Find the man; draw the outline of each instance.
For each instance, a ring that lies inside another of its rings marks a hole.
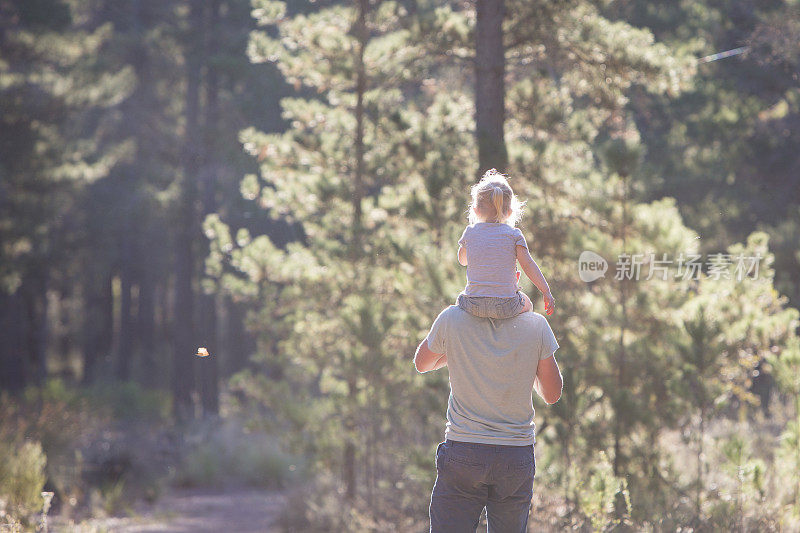
[[[521,533],[526,531],[536,467],[534,453],[535,431],[532,389],[549,405],[560,399],[563,382],[553,353],[559,346],[547,321],[541,314],[528,312],[503,320],[476,317],[455,306],[450,306],[437,317],[427,337],[419,345],[414,360],[415,368],[422,373],[448,366],[451,391],[448,402],[445,441],[439,444],[436,454],[437,477],[432,493],[430,507],[430,533],[475,533],[483,507],[487,510],[488,532],[493,533]]]

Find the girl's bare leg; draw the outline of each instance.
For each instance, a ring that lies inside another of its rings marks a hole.
[[[528,312],[533,310],[533,306],[532,302],[528,296],[523,292],[520,291],[520,294],[523,300],[524,305],[522,310],[521,313],[523,313]]]

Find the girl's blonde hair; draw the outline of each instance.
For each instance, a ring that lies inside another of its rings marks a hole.
[[[520,202],[509,185],[506,177],[495,169],[490,169],[483,176],[480,181],[471,187],[471,202],[469,212],[469,221],[471,225],[480,222],[488,222],[505,223],[513,227],[518,223],[521,217],[524,202]],[[476,211],[480,208],[484,218],[480,220]]]

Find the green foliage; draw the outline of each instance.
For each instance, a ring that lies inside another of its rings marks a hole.
[[[588,517],[595,531],[617,530],[622,524],[629,523],[631,508],[630,497],[626,480],[614,475],[612,466],[605,453],[600,452],[595,467],[585,473],[586,477],[584,482],[579,483],[577,491],[579,495],[581,509]]]
[[[131,421],[157,424],[169,420],[171,412],[170,398],[167,392],[159,390],[149,390],[134,382],[107,384],[99,383],[81,392],[81,396],[85,397],[94,411],[106,411],[113,419],[120,421]]]
[[[747,442],[739,435],[734,434],[722,441],[719,451],[723,459],[722,466],[728,473],[732,482],[730,486],[730,492],[722,500],[728,502],[730,513],[728,517],[717,516],[719,525],[729,525],[733,527],[744,528],[746,523],[753,514],[752,509],[763,506],[766,490],[764,477],[765,473],[765,465],[763,461],[752,456]]]
[[[36,495],[36,513],[41,510],[41,489],[46,481],[60,504],[60,513],[68,517],[88,511],[112,514],[124,510],[140,497],[152,499],[157,495],[160,480],[167,479],[168,465],[164,463],[178,454],[168,444],[174,439],[165,414],[168,410],[163,394],[144,390],[132,384],[116,388],[99,386],[83,389],[67,386],[62,380],[49,380],[43,387],[27,387],[24,394],[14,396],[4,393],[0,402],[0,436],[4,456],[11,454],[2,464],[15,469],[11,474],[0,467],[0,487],[4,479],[11,483],[14,479],[29,486],[35,481],[39,489],[31,488],[27,494],[29,499]],[[41,470],[34,463],[36,450],[41,451]]]
[[[111,27],[105,24],[92,31],[77,28],[70,23],[77,13],[68,2],[14,2],[4,8],[4,39],[0,67],[0,106],[3,110],[0,175],[4,185],[3,208],[0,218],[0,291],[14,294],[23,284],[23,279],[45,263],[67,261],[70,255],[61,246],[57,234],[63,226],[65,216],[76,204],[78,191],[87,184],[108,174],[111,168],[130,155],[131,143],[118,142],[104,147],[90,134],[93,127],[91,115],[107,107],[115,105],[128,94],[133,81],[131,69],[124,66],[117,69],[99,68],[90,60],[109,39]]]
[[[250,435],[226,429],[195,434],[177,478],[184,484],[235,482],[274,485],[314,477],[305,499],[297,502],[296,530],[413,530],[423,524],[433,474],[431,445],[439,439],[447,387],[446,371],[419,377],[410,357],[436,313],[453,300],[464,281],[454,255],[476,166],[472,90],[476,22],[473,4],[442,2],[310,3],[238,0],[203,3],[203,25],[193,26],[184,3],[14,0],[2,3],[0,66],[0,364],[2,387],[28,390],[0,401],[0,487],[8,475],[5,463],[30,465],[29,487],[46,475],[61,502],[82,500],[94,490],[97,507],[112,513],[159,474],[148,460],[168,419],[169,399],[129,380],[162,387],[169,378],[161,357],[177,317],[204,316],[201,334],[224,331],[220,360],[238,373],[228,385],[256,429]],[[552,528],[795,530],[800,522],[800,346],[797,334],[800,266],[796,159],[800,116],[797,2],[623,2],[508,0],[504,31],[506,50],[506,138],[511,184],[527,202],[522,228],[560,303],[553,323],[566,387],[560,402],[537,413],[548,463],[543,481],[564,515],[552,513]],[[755,279],[715,276],[708,266],[696,279],[658,278],[653,260],[695,253],[714,254],[715,268],[738,254],[762,258]],[[200,307],[171,310],[176,243],[194,253],[185,271]],[[576,259],[583,250],[596,251],[612,264],[605,277],[587,284],[576,276]],[[646,254],[639,280],[616,279],[615,261],[624,254]],[[698,65],[697,57],[742,45],[746,54]],[[94,383],[84,391],[45,377],[50,371]],[[175,202],[190,184],[198,194],[186,202],[187,226]],[[244,361],[249,333],[259,337],[250,365]],[[205,319],[221,309],[219,327],[206,327]],[[198,94],[198,113],[189,113],[189,93]],[[199,80],[187,79],[189,64],[198,66]],[[8,528],[22,526],[8,513]],[[196,277],[204,258],[206,279]]]
[[[42,493],[46,480],[45,469],[47,458],[43,452],[41,444],[35,441],[25,441],[19,444],[2,438],[0,442],[0,506],[9,516],[11,521],[20,521],[24,523],[30,523],[33,514],[41,511],[44,502]]]
[[[245,234],[214,216],[206,220],[206,234],[214,239],[207,268],[231,293],[263,302],[252,323],[262,337],[256,360],[281,381],[244,371],[231,385],[275,419],[263,424],[286,429],[288,439],[314,458],[319,478],[347,469],[351,443],[360,442],[355,456],[369,458],[377,442],[397,459],[364,464],[365,485],[347,506],[397,500],[404,493],[380,482],[396,477],[407,490],[425,461],[419,450],[440,431],[430,410],[441,410],[447,383],[439,376],[408,376],[408,359],[433,316],[456,294],[460,285],[453,244],[462,224],[474,153],[470,98],[462,89],[470,73],[454,72],[438,62],[435,49],[455,58],[469,56],[473,17],[450,6],[424,9],[404,20],[400,6],[386,1],[365,15],[370,37],[363,41],[357,9],[346,4],[287,19],[280,4],[260,4],[262,23],[276,23],[277,33],[255,32],[248,51],[254,62],[275,62],[290,83],[317,91],[314,98],[286,98],[281,103],[288,130],[269,134],[250,127],[239,135],[246,151],[260,162],[260,174],[245,177],[240,192],[262,208],[302,224],[304,239],[283,249],[264,237]],[[686,226],[674,199],[649,200],[650,145],[631,99],[672,97],[691,89],[700,39],[681,44],[657,42],[651,30],[617,19],[590,2],[518,4],[507,28],[509,48],[506,133],[513,187],[528,203],[523,225],[562,305],[551,321],[559,335],[566,387],[561,401],[547,410],[547,429],[541,438],[558,448],[552,470],[567,503],[598,528],[681,524],[692,512],[676,500],[685,487],[661,441],[667,432],[720,413],[726,405],[737,401],[746,415],[754,366],[791,340],[795,313],[774,290],[770,258],[763,233],[727,250],[730,254],[759,254],[765,259],[759,280],[719,280],[703,272],[695,283],[670,274],[661,279],[653,261],[701,252],[698,234]],[[599,252],[613,264],[605,278],[587,285],[575,277],[575,260],[584,249]],[[330,527],[342,495],[327,494],[329,504],[307,511],[307,527]],[[614,261],[626,253],[645,256],[639,279],[615,278]],[[756,462],[748,474],[758,492],[767,487],[764,466]],[[438,36],[421,44],[416,38],[419,27]],[[419,93],[397,91],[398,82],[423,88]],[[603,469],[595,470],[597,453],[606,453]],[[330,478],[319,491],[335,491],[336,482]],[[739,506],[738,516],[756,511]]]
[[[785,487],[789,490],[785,498],[792,503],[790,510],[793,519],[800,519],[800,485],[797,481],[800,477],[800,338],[794,336],[783,350],[768,355],[770,369],[781,389],[791,397],[794,405],[795,419],[788,421],[780,438],[777,453],[777,462],[783,467],[776,470],[780,473],[779,477],[786,481]]]
[[[720,330],[717,340],[720,346],[723,363],[720,373],[723,378],[727,399],[735,398],[742,403],[759,404],[758,400],[750,391],[755,370],[759,363],[771,359],[785,349],[790,358],[797,340],[798,310],[787,306],[787,298],[778,294],[773,285],[775,273],[772,267],[774,256],[768,251],[768,236],[760,231],[749,236],[746,244],[735,244],[728,247],[727,256],[718,256],[730,264],[730,276],[705,273],[697,287],[697,295],[687,308],[692,309],[703,308],[710,319],[719,326]],[[758,265],[749,273],[741,269],[741,280],[736,269],[738,257],[758,258]]]
[[[770,365],[770,371],[777,381],[782,390],[792,395],[796,400],[800,395],[800,339],[793,337],[779,353],[771,353],[767,355],[767,360]]]
[[[126,500],[125,488],[125,479],[119,479],[119,480],[102,484],[95,492],[94,502],[92,505],[94,508],[94,514],[112,516],[121,512],[126,508],[130,508],[129,504]]]
[[[187,438],[189,448],[182,459],[175,480],[179,485],[195,487],[222,486],[233,483],[266,488],[280,488],[303,479],[306,475],[304,460],[284,451],[278,439],[258,431],[249,431],[234,422],[229,422],[222,424],[216,424],[190,432]]]
[[[265,134],[249,128],[240,135],[246,150],[260,161],[260,177],[248,176],[242,184],[242,193],[272,212],[301,222],[305,239],[281,249],[265,237],[233,239],[234,232],[214,216],[206,220],[206,234],[214,237],[209,267],[233,293],[258,298],[263,307],[255,318],[262,340],[258,362],[277,371],[284,384],[244,372],[233,385],[278,417],[270,425],[284,431],[292,446],[312,456],[316,473],[356,468],[367,481],[354,488],[357,500],[366,503],[372,517],[391,512],[387,502],[400,500],[410,507],[422,509],[408,494],[431,479],[417,480],[418,445],[435,429],[436,417],[428,410],[444,392],[442,380],[432,389],[409,371],[414,344],[432,317],[457,293],[455,261],[442,262],[445,246],[454,252],[456,221],[462,217],[469,178],[472,141],[469,100],[463,94],[437,95],[410,103],[397,86],[419,84],[427,60],[420,50],[422,40],[406,22],[403,6],[387,1],[365,14],[370,38],[360,41],[356,9],[338,5],[278,23],[278,38],[255,32],[249,49],[253,61],[274,60],[290,82],[317,90],[319,98],[282,100],[283,117],[291,127],[282,134]],[[394,420],[401,413],[419,413],[418,433],[397,440]],[[361,94],[355,82],[360,75],[366,79]],[[363,101],[363,115],[356,114],[357,101]],[[358,136],[363,140],[363,155],[359,154]]]
[[[289,499],[278,521],[278,526],[287,531],[302,531],[312,533],[323,533],[333,531],[357,531],[375,533],[390,531],[423,531],[428,528],[426,512],[428,501],[419,502],[422,491],[414,490],[416,512],[412,513],[407,512],[414,507],[407,505],[404,499],[396,500],[382,513],[376,514],[367,501],[360,499],[353,501],[348,500],[340,489],[339,483],[328,473],[320,473],[312,483],[289,494]]]

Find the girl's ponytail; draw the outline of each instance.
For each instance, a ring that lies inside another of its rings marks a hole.
[[[468,216],[470,224],[481,222],[488,222],[505,223],[513,227],[518,223],[521,216],[524,203],[520,202],[509,185],[505,176],[493,169],[489,169],[484,175],[480,181],[471,187],[471,202]],[[488,220],[480,220],[478,213],[479,209]],[[488,217],[492,209],[496,212],[494,217]]]
[[[495,209],[496,213],[496,218],[495,222],[499,222],[503,221],[505,212],[503,208],[504,200],[504,191],[498,186],[494,186],[492,192],[491,197],[492,203]]]

